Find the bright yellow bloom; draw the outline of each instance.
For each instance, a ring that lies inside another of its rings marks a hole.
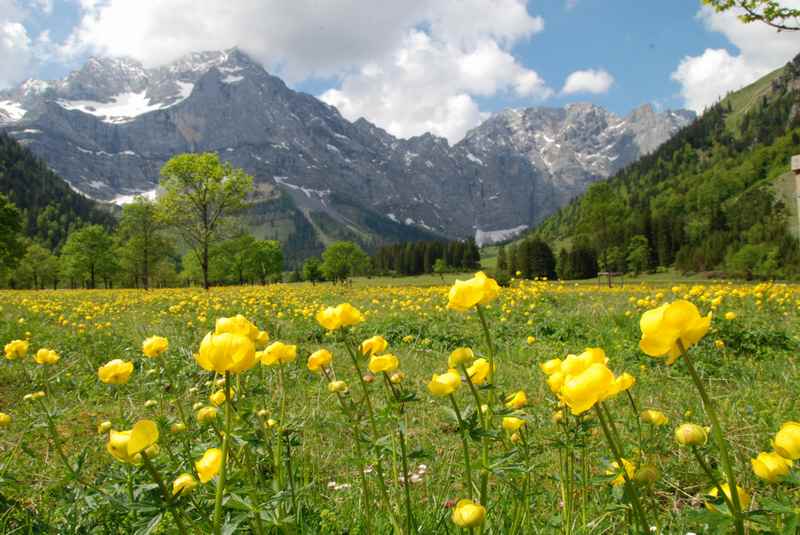
[[[152,358],[159,356],[168,349],[168,341],[166,338],[159,336],[151,336],[143,341],[142,346],[142,351],[145,356]]]
[[[448,359],[448,366],[451,368],[456,368],[461,365],[468,365],[474,361],[475,356],[471,348],[467,347],[459,347],[451,352]]]
[[[218,318],[215,324],[214,335],[220,335],[226,333],[234,334],[246,337],[254,343],[259,339],[260,330],[251,322],[246,318],[240,314],[235,316],[227,318],[226,317]]]
[[[0,427],[6,427],[10,425],[12,421],[12,420],[11,416],[5,413],[0,412]]]
[[[792,466],[792,462],[775,452],[760,452],[757,457],[751,460],[751,465],[754,473],[761,479],[770,483],[777,483],[788,474]]]
[[[616,461],[611,463],[611,469],[606,471],[607,475],[617,475],[610,483],[614,486],[622,486],[625,482],[625,475],[620,468],[618,463]],[[622,461],[625,471],[629,479],[633,479],[636,471],[636,466],[630,461],[623,458]]]
[[[743,488],[737,485],[737,492],[739,499],[739,501],[742,511],[747,511],[750,504],[750,496]],[[730,499],[731,495],[730,487],[728,483],[721,483],[721,487],[725,495]],[[705,505],[707,509],[713,512],[717,512],[718,510],[714,504],[710,502],[706,502]],[[707,492],[709,495],[716,498],[719,493],[716,486]]]
[[[383,355],[375,355],[371,357],[368,364],[368,368],[372,373],[377,374],[383,372],[391,372],[399,367],[399,360],[395,355],[389,354]]]
[[[561,359],[555,358],[540,364],[541,370],[547,375],[551,375],[555,373],[560,371],[562,363]]]
[[[470,279],[465,281],[457,280],[449,291],[447,308],[463,312],[468,310],[477,305],[483,305],[487,304],[495,299],[499,293],[500,288],[496,281],[488,277],[482,272],[478,272]]]
[[[226,372],[237,373],[250,369],[255,363],[255,347],[253,341],[249,337],[231,332],[225,332],[218,334],[209,332],[201,343],[199,352],[195,356],[197,363],[204,369],[222,374]],[[230,323],[223,323],[224,328],[231,328],[236,324]],[[220,320],[217,321],[217,330],[219,330]],[[228,318],[220,318],[223,320]]]
[[[334,380],[336,381],[331,381],[328,385],[329,392],[334,393],[344,393],[348,391],[348,386],[344,381],[338,380]]]
[[[333,356],[327,349],[320,349],[313,353],[308,358],[307,365],[308,369],[314,373],[319,373],[331,364]]]
[[[531,345],[535,343],[536,339],[534,336],[528,336],[526,340],[528,345]]]
[[[512,416],[508,416],[503,418],[502,422],[502,426],[504,430],[512,433],[517,431],[526,424],[526,421],[520,418]]]
[[[104,434],[110,431],[112,427],[112,425],[110,421],[104,421],[99,424],[98,425],[97,430],[98,434]]]
[[[661,426],[665,425],[670,421],[667,417],[663,412],[656,410],[651,409],[643,410],[640,416],[642,421],[650,424],[656,426]]]
[[[192,475],[187,473],[183,473],[176,478],[173,482],[172,489],[172,495],[175,496],[182,493],[184,495],[190,493],[198,484]]]
[[[26,356],[29,346],[29,342],[25,340],[14,340],[4,345],[5,357],[10,360],[13,360],[17,358],[21,358]]]
[[[226,397],[224,389],[220,389],[211,394],[209,397],[210,402],[216,407],[218,407],[224,404],[226,400]],[[231,391],[231,396],[233,396],[233,391]]]
[[[316,320],[321,326],[330,331],[336,330],[342,327],[353,326],[363,322],[364,318],[360,311],[348,303],[343,303],[333,307],[329,307],[319,311],[316,315]]]
[[[640,319],[640,326],[642,333],[640,347],[644,353],[654,357],[667,356],[666,364],[673,364],[681,354],[681,344],[685,351],[697,343],[703,338],[710,328],[712,314],[701,316],[696,306],[691,302],[684,300],[679,300],[645,312]]]
[[[375,355],[383,353],[388,347],[388,343],[383,336],[377,335],[362,341],[360,348],[361,353],[366,356]]]
[[[462,528],[473,528],[483,524],[486,514],[486,510],[483,506],[468,499],[463,499],[458,501],[452,513],[451,518],[454,524]]]
[[[108,384],[113,384],[117,385],[127,383],[133,370],[133,363],[129,361],[124,361],[120,359],[113,359],[98,369],[98,376],[101,382]]]
[[[570,408],[573,414],[578,415],[592,408],[597,402],[602,400],[607,392],[614,386],[615,379],[613,374],[605,364],[595,363],[576,375],[571,375],[566,378],[560,392],[563,400]]]
[[[159,433],[157,425],[153,420],[139,420],[133,427],[127,445],[128,455],[132,456],[145,450],[157,442],[159,437]]]
[[[726,320],[730,320],[729,321],[736,319],[737,316],[735,312],[731,311],[727,312],[726,312],[724,316]]]
[[[297,345],[290,345],[277,341],[267,347],[264,351],[260,352],[262,365],[266,365],[270,366],[278,364],[287,364],[292,362],[296,359],[297,351]]]
[[[509,395],[506,399],[505,406],[510,409],[516,410],[521,408],[527,404],[527,397],[524,391],[520,390],[513,394]]]
[[[461,377],[457,370],[451,369],[443,374],[433,374],[432,378],[428,386],[429,390],[433,395],[440,396],[445,396],[453,393],[461,386]]]
[[[207,423],[212,421],[216,419],[218,415],[218,409],[215,407],[207,406],[199,409],[196,413],[196,419],[201,423]]]
[[[675,432],[675,438],[678,443],[682,445],[693,446],[702,446],[706,444],[708,437],[706,429],[696,424],[690,423],[686,423],[680,425]]]
[[[481,385],[486,382],[491,370],[491,367],[487,359],[479,358],[467,369],[467,374],[473,385]]]
[[[41,348],[43,349],[39,349],[34,357],[35,362],[41,365],[51,365],[56,363],[61,359],[57,352],[51,349]]]
[[[112,429],[109,433],[109,439],[107,445],[107,451],[116,459],[124,463],[137,464],[141,463],[141,456],[138,452],[130,455],[128,448],[131,438],[132,430],[122,431],[116,431]]]
[[[222,460],[222,451],[218,448],[209,448],[195,464],[195,467],[201,482],[205,483],[211,480],[220,471]]]
[[[795,460],[800,459],[800,423],[791,421],[783,423],[774,440],[773,447],[776,452],[786,459]]]

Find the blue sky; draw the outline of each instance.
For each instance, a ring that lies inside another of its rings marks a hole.
[[[93,54],[133,56],[148,65],[163,63],[191,50],[215,49],[238,45],[295,88],[322,97],[352,119],[363,116],[401,137],[431,131],[455,141],[493,111],[512,106],[559,106],[578,101],[591,101],[622,115],[647,102],[659,109],[688,107],[699,111],[729,91],[751,82],[800,52],[800,35],[739,23],[733,14],[718,14],[701,9],[699,0],[409,0],[387,3],[368,0],[236,0],[164,0],[150,2],[130,0],[0,0],[0,86],[9,86],[29,77],[58,79]]]

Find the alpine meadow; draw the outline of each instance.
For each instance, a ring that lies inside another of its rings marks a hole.
[[[471,0],[281,2],[277,0],[38,2],[0,1],[0,348],[0,534],[509,535],[545,534],[786,535],[800,532],[800,292],[800,4],[795,0],[682,0],[678,2]]]

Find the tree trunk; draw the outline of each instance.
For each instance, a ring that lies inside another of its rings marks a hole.
[[[95,268],[93,264],[90,269],[90,289],[94,289],[95,287]]]
[[[208,244],[207,242],[203,244],[203,256],[201,264],[202,269],[203,273],[203,282],[205,290],[209,290],[209,281],[208,277],[209,257]]]

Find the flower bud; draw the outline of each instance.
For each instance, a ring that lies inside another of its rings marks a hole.
[[[393,384],[398,384],[402,382],[405,378],[406,376],[404,372],[400,371],[396,371],[390,375],[390,382]]]
[[[109,421],[103,421],[98,425],[97,430],[98,434],[105,434],[109,432],[112,427],[112,423]]]
[[[340,380],[329,382],[328,386],[328,390],[332,393],[344,393],[348,391],[348,387],[346,383]]]
[[[687,423],[679,426],[675,432],[675,439],[679,444],[689,446],[701,446],[706,444],[708,436],[707,432],[704,428],[696,424]]]
[[[375,378],[374,375],[368,373],[363,376],[363,381],[368,384],[374,382]]]
[[[144,405],[147,408],[155,407],[158,404],[156,400],[150,399],[145,402]]]
[[[638,483],[648,485],[655,483],[660,478],[660,474],[656,466],[650,464],[646,464],[639,467],[634,474],[634,480]]]
[[[183,422],[176,422],[171,425],[170,430],[171,432],[175,434],[180,433],[186,431],[187,427],[186,426]]]

